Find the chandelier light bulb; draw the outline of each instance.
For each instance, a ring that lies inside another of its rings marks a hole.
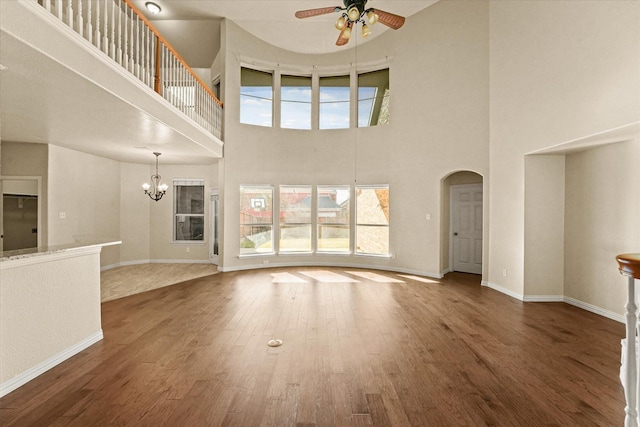
[[[346,24],[346,20],[344,15],[342,16],[340,16],[336,22],[335,26],[336,28],[337,29],[341,31],[344,27]]]
[[[142,188],[145,192],[149,190],[150,188],[150,184],[148,183],[144,183],[143,185],[142,183]]]
[[[371,34],[371,31],[369,27],[365,24],[363,24],[362,27],[362,36],[363,38],[366,37]]]

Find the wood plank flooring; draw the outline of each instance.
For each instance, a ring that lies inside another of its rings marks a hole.
[[[624,334],[624,325],[562,303],[523,303],[480,285],[478,276],[453,273],[439,281],[378,271],[307,267],[222,273],[103,303],[103,340],[0,400],[0,425],[5,426],[401,426],[622,426],[624,417],[624,395],[619,381],[620,341]],[[281,347],[266,346],[272,337],[284,340]]]

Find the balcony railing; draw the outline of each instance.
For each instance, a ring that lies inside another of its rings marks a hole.
[[[61,21],[91,43],[133,75],[218,138],[221,138],[222,116],[222,104],[208,86],[186,63],[159,32],[129,0],[34,0]]]

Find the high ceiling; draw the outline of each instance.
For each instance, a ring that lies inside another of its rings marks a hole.
[[[31,3],[19,8],[17,3],[0,0],[0,6],[4,11],[0,16],[0,93],[1,140],[53,144],[120,161],[140,163],[153,163],[152,151],[161,151],[165,162],[177,164],[206,164],[214,162],[221,154],[220,142],[196,126],[189,126],[161,102],[141,89],[132,90],[125,77],[103,65],[98,55],[78,50],[73,41],[62,32],[45,30],[40,15],[26,12]],[[353,44],[342,47],[334,46],[339,33],[333,26],[339,14],[334,13],[300,20],[293,15],[298,10],[341,5],[342,0],[230,0],[155,0],[162,8],[161,14],[152,17],[143,4],[149,0],[132,0],[149,18],[192,68],[209,68],[220,48],[220,29],[223,19],[227,18],[262,40],[285,49],[301,53],[320,54],[351,48]],[[367,7],[373,7],[410,18],[405,25],[411,25],[410,16],[438,0],[369,0]],[[369,42],[389,29],[381,24],[373,25],[371,36],[357,43]]]
[[[295,52],[311,54],[322,54],[347,49],[353,46],[336,47],[335,43],[339,33],[334,26],[339,15],[335,13],[298,20],[294,15],[297,10],[336,6],[343,6],[342,0],[173,0],[153,0],[163,9],[158,15],[151,15],[145,7],[146,0],[133,0],[134,4],[144,13],[182,56],[189,65],[195,68],[209,68],[220,46],[220,22],[225,18],[231,20],[250,33],[271,44]],[[438,0],[369,0],[365,7],[379,9],[399,15],[409,17],[432,4]],[[369,42],[390,29],[382,24],[376,24],[372,29],[371,35],[358,43]]]

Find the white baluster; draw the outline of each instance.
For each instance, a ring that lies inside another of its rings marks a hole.
[[[108,1],[104,1],[103,18],[103,29],[102,33],[103,37],[102,44],[102,50],[105,54],[109,55],[109,51],[108,28],[108,12],[107,7]]]
[[[101,45],[100,20],[100,4],[96,4],[96,20],[95,31],[94,40],[95,46],[99,49],[101,49]]]
[[[141,80],[143,83],[148,84],[147,77],[147,68],[146,57],[148,49],[147,48],[148,39],[147,34],[147,29],[146,24],[143,23],[141,35],[142,40],[141,59]]]
[[[115,35],[115,10],[116,6],[115,1],[112,0],[108,2],[111,4],[111,26],[110,49],[110,57],[114,60],[116,59],[115,54],[116,48],[115,44],[116,40]]]
[[[134,75],[140,80],[140,16],[136,15],[136,45],[133,53],[136,59],[135,64],[135,68]]]
[[[121,11],[119,7],[118,10],[118,33],[117,52],[116,54],[117,60],[120,65],[123,65],[122,42],[122,9]],[[120,2],[121,5],[126,7],[127,6],[121,3]]]
[[[73,1],[71,0],[69,0],[67,6],[67,25],[71,28],[73,29]]]
[[[625,427],[636,427],[638,424],[637,400],[638,380],[636,345],[636,335],[638,318],[637,317],[637,311],[634,282],[634,278],[630,276],[628,279],[628,290],[627,303],[625,306],[626,328],[626,351],[625,355],[624,388],[626,403],[625,411],[626,415],[625,420]]]
[[[93,44],[93,38],[92,17],[92,1],[88,0],[87,11],[87,20],[85,32],[86,32],[86,37],[89,42]]]
[[[123,62],[122,64],[124,68],[128,70],[129,64],[128,38],[128,29],[129,17],[128,19],[130,7],[125,3],[124,8],[125,6],[124,27],[124,35],[123,58]]]
[[[51,0],[44,0],[43,6],[47,11],[51,12]]]
[[[84,32],[83,11],[83,5],[82,0],[78,0],[77,22],[77,31],[83,38],[84,36]]]
[[[130,27],[129,48],[129,60],[130,64],[129,66],[129,70],[133,75],[135,68],[135,60],[134,55],[135,43],[134,34],[135,14],[132,8],[131,13]]]
[[[56,15],[58,19],[62,20],[63,18],[63,9],[62,0],[57,0],[56,3]]]

